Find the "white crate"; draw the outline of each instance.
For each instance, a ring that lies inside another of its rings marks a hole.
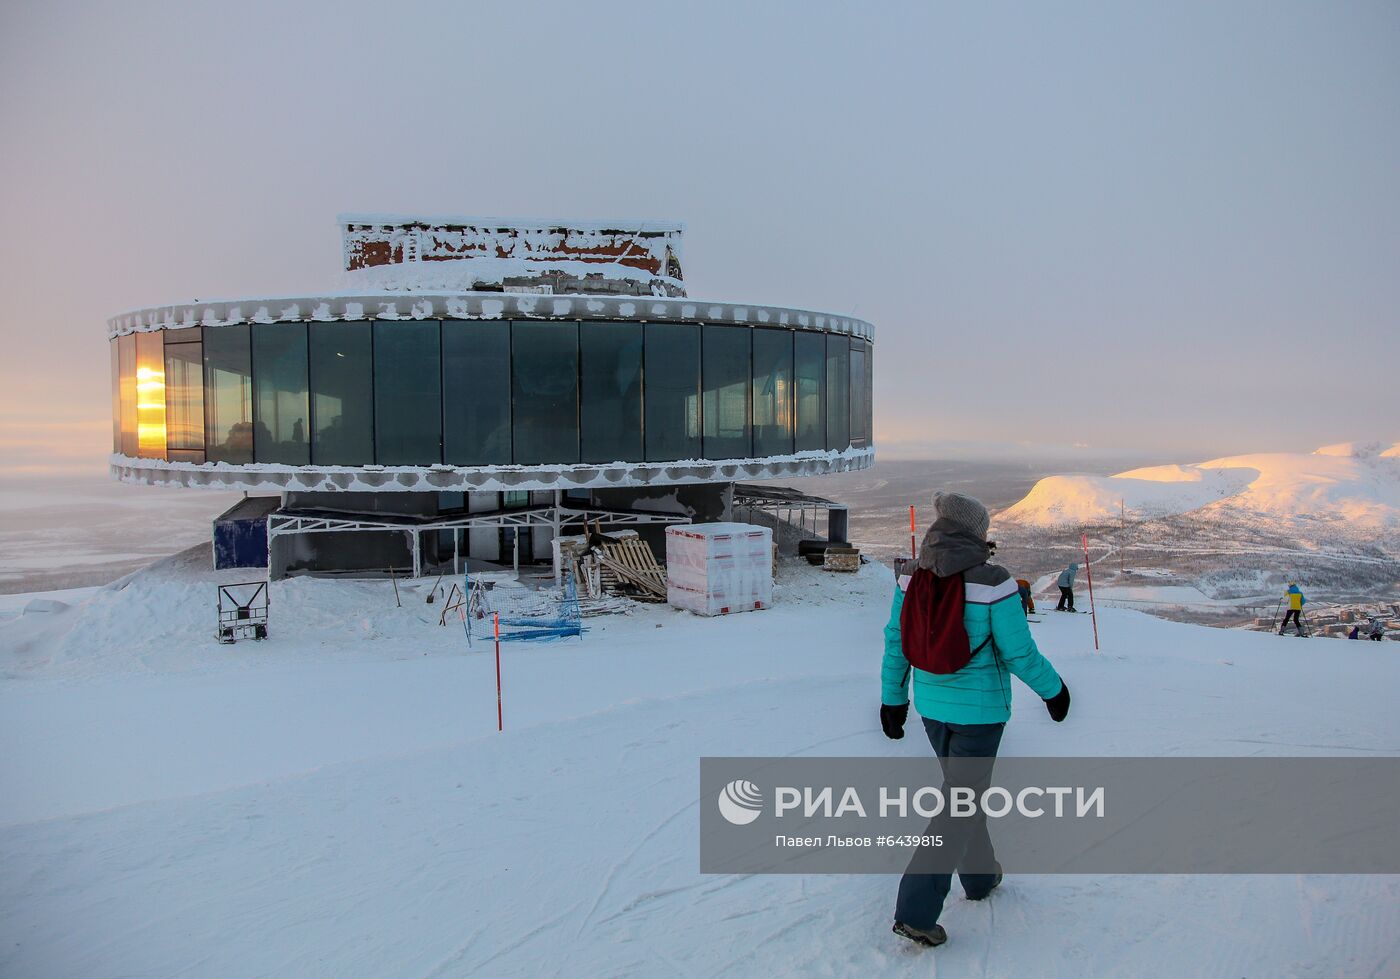
[[[666,531],[667,595],[669,604],[703,615],[716,615],[767,608],[771,605],[773,592],[772,535],[769,528],[739,523],[713,523],[669,526]]]

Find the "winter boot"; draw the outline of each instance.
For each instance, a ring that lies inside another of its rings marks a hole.
[[[928,930],[921,929],[896,921],[892,929],[894,933],[925,947],[937,947],[947,941],[947,933],[941,925],[935,924]]]
[[[999,862],[995,862],[996,870],[994,879],[987,891],[977,896],[967,895],[968,899],[974,901],[981,901],[986,899],[990,894],[994,890],[1002,883],[1003,877],[1002,867]]]

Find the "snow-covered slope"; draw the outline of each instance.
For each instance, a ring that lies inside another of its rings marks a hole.
[[[1344,442],[1321,447],[1314,452],[1318,455],[1363,458],[1371,458],[1375,457],[1392,458],[1400,456],[1400,442],[1389,445],[1376,441],[1368,442]]]
[[[1046,527],[1116,523],[1122,514],[1136,520],[1200,511],[1223,517],[1237,515],[1266,518],[1287,524],[1299,519],[1344,523],[1365,534],[1400,528],[1400,445],[1343,443],[1310,453],[1263,453],[1220,458],[1193,465],[1148,467],[1110,476],[1063,475],[1042,479],[1023,500],[1002,513],[999,519],[1024,525]]]
[[[866,975],[893,976],[1394,975],[1400,966],[1393,925],[1400,881],[1386,877],[1010,877],[990,902],[951,900],[943,918],[952,938],[941,950],[920,953],[889,934],[895,878],[701,876],[698,872],[698,758],[717,755],[926,755],[919,733],[889,743],[877,726],[878,669],[892,578],[877,565],[845,577],[785,562],[771,610],[711,620],[656,606],[590,624],[585,640],[504,649],[506,733],[495,733],[494,660],[483,646],[468,650],[460,626],[441,628],[424,586],[405,588],[400,609],[388,582],[287,580],[272,587],[272,639],[225,648],[212,642],[212,578],[194,550],[123,583],[73,600],[70,607],[0,623],[0,976],[199,975],[203,976]],[[1400,658],[1370,643],[1327,643],[1327,669],[1317,669],[1317,642],[1185,626],[1115,609],[1099,615],[1104,652],[1094,655],[1089,616],[1048,616],[1034,630],[1075,694],[1070,719],[1053,725],[1039,700],[1018,685],[1004,755],[1273,755],[1400,753],[1400,720],[1393,708]]]

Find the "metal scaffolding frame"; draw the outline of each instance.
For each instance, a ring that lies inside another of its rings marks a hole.
[[[276,511],[268,516],[267,529],[269,552],[275,537],[295,534],[351,532],[402,532],[408,535],[413,562],[412,575],[415,579],[422,576],[421,534],[429,532],[483,528],[549,528],[556,541],[564,527],[576,524],[589,525],[595,523],[612,528],[691,523],[690,517],[684,515],[600,508],[591,506],[567,507],[562,505],[556,492],[556,503],[447,516],[421,517],[409,515],[360,513],[313,509]],[[453,572],[459,574],[461,557],[459,535],[454,534]],[[558,548],[553,548],[553,567],[556,583],[561,577]],[[519,569],[518,537],[512,563],[517,574]]]
[[[808,516],[810,513],[810,529],[812,536],[821,536],[824,529],[829,531],[831,511],[845,512],[848,508],[843,504],[807,494],[785,487],[772,487],[735,483],[732,507],[735,511],[748,510],[751,523],[753,511],[761,511],[769,514],[777,522],[784,522],[796,528],[804,534],[808,532]],[[823,515],[827,518],[827,528],[821,528],[820,520]]]

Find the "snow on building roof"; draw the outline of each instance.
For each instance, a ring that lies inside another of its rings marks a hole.
[[[874,325],[853,317],[807,309],[698,299],[693,297],[551,295],[505,292],[443,292],[409,293],[387,289],[205,300],[134,309],[107,319],[107,337],[152,330],[287,321],[458,319],[563,319],[724,323],[837,333],[873,339]]]
[[[497,229],[519,228],[526,229],[564,229],[582,231],[624,231],[634,233],[649,233],[684,232],[685,224],[679,221],[654,218],[619,218],[597,219],[475,216],[467,215],[435,215],[408,213],[351,212],[337,215],[337,222],[341,225],[392,227],[408,225],[466,227]]]
[[[413,292],[440,290],[469,291],[484,287],[527,287],[546,294],[574,293],[683,296],[682,229],[676,222],[632,221],[567,222],[532,219],[440,217],[405,215],[341,215],[343,267],[354,288],[386,289]]]

